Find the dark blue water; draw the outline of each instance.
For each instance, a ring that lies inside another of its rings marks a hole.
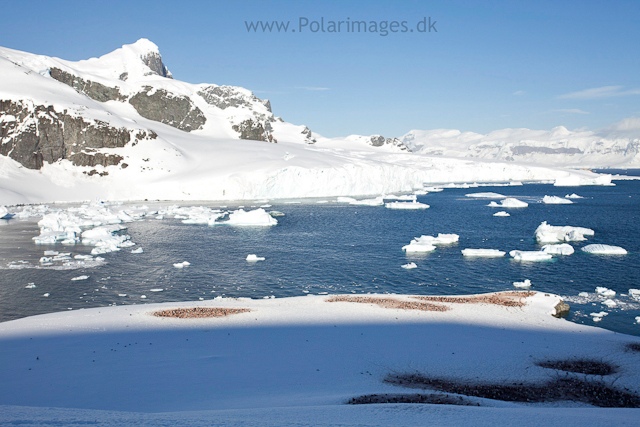
[[[594,325],[588,313],[602,311],[610,312],[597,326],[639,336],[640,328],[634,318],[640,315],[640,304],[625,296],[630,288],[640,289],[640,181],[618,181],[616,187],[597,187],[561,188],[539,184],[520,186],[455,189],[419,196],[418,200],[431,205],[430,210],[406,211],[331,203],[319,205],[315,199],[299,204],[271,203],[275,209],[286,213],[275,227],[243,227],[186,225],[177,219],[151,219],[129,223],[127,233],[145,252],[133,255],[128,249],[104,255],[108,263],[94,268],[61,271],[29,268],[0,270],[0,321],[42,313],[108,305],[207,299],[219,296],[260,298],[269,296],[282,297],[324,293],[467,294],[514,289],[512,282],[530,279],[534,290],[551,292],[572,298],[570,320]],[[554,225],[568,225],[592,228],[596,234],[585,242],[573,243],[576,254],[540,263],[517,263],[508,256],[497,259],[470,259],[462,257],[460,250],[466,248],[490,248],[504,250],[539,250],[533,233],[542,220]],[[12,220],[0,228],[0,266],[10,261],[25,260],[35,265],[45,249],[88,253],[91,247],[37,246],[30,239],[39,233],[35,221]],[[424,255],[407,255],[400,249],[416,236],[455,233],[460,235],[460,242]],[[529,208],[509,209],[510,217],[492,217],[499,209],[487,207],[489,201],[466,198],[465,193],[493,191],[529,202]],[[623,246],[629,253],[623,256],[600,256],[583,253],[578,249],[591,242]],[[575,298],[581,292],[593,293],[599,285],[617,291],[618,308],[608,309],[596,298]],[[584,197],[571,205],[547,205],[539,202],[545,194],[562,196],[575,192]],[[247,263],[245,259],[250,252],[267,258],[265,262]],[[178,270],[171,265],[185,259],[192,265]],[[413,261],[419,268],[405,271],[400,265]],[[74,281],[69,279],[85,274],[91,276],[87,281]],[[26,283],[36,283],[37,289],[25,289]]]

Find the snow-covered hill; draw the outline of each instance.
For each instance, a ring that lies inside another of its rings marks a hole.
[[[99,198],[117,200],[161,199],[184,200],[211,200],[329,196],[375,194],[419,188],[425,183],[564,179],[577,174],[570,182],[588,182],[595,177],[585,172],[572,172],[530,165],[480,160],[443,158],[411,153],[402,140],[375,135],[328,139],[312,133],[306,126],[288,123],[273,114],[268,100],[261,100],[245,88],[209,84],[191,84],[174,79],[164,63],[156,45],[144,38],[101,57],[74,62],[0,47],[0,205],[57,200],[74,201]],[[423,152],[418,137],[411,139],[406,136],[404,141]]]
[[[423,154],[523,162],[564,167],[588,167],[592,168],[615,167],[640,167],[640,119],[629,118],[598,131],[570,131],[563,126],[559,126],[549,131],[539,131],[527,129],[504,129],[491,132],[485,135],[472,132],[462,132],[458,130],[440,129],[425,131],[415,129],[399,139],[414,151]]]

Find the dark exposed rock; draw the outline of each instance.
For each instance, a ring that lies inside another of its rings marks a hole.
[[[141,58],[144,63],[153,71],[153,73],[163,77],[174,78],[165,65],[163,64],[161,55],[156,52],[151,52]]]
[[[401,149],[401,150],[411,152],[411,150],[402,142],[397,138],[386,138],[380,135],[372,135],[367,143],[375,147],[380,147],[386,145],[390,145],[395,146]]]
[[[569,359],[567,360],[548,360],[536,363],[539,366],[545,368],[559,370],[561,371],[579,373],[589,375],[596,375],[601,376],[610,375],[617,372],[617,367],[607,362],[599,360],[581,359]]]
[[[128,72],[123,72],[121,75],[120,73],[119,80],[126,81],[128,78]]]
[[[54,67],[49,71],[52,78],[74,88],[79,92],[84,94],[94,100],[102,102],[113,100],[123,101],[127,98],[121,94],[118,87],[112,88],[93,81],[83,79],[70,73]]]
[[[189,132],[193,130],[201,129],[206,121],[205,115],[188,97],[172,94],[163,89],[153,90],[152,86],[145,86],[143,91],[137,93],[129,101],[140,115],[148,119],[158,121],[176,128]]]
[[[248,119],[237,125],[233,125],[232,128],[236,131],[240,133],[240,139],[261,141],[278,142],[272,137],[270,123],[267,122],[263,124],[256,120]]]
[[[224,109],[231,107],[246,107],[251,109],[254,103],[259,103],[265,106],[270,113],[271,111],[271,105],[269,100],[261,100],[252,94],[249,96],[239,91],[237,88],[229,86],[207,86],[199,91],[198,93],[208,104],[213,105],[219,108]]]
[[[316,143],[316,139],[312,137],[312,133],[310,129],[309,128],[305,126],[305,127],[301,133],[304,135],[305,135],[305,142],[309,144],[314,144]]]
[[[106,166],[118,164],[124,159],[120,156],[97,152],[98,149],[123,147],[131,142],[130,130],[126,128],[115,128],[106,123],[94,120],[90,121],[84,118],[70,114],[67,110],[56,112],[53,106],[35,105],[27,100],[19,102],[6,100],[0,102],[0,115],[3,119],[0,123],[0,154],[10,157],[29,169],[40,169],[45,162],[52,163],[68,158],[75,166]],[[153,139],[158,136],[152,131],[147,132],[142,130],[136,134],[136,142],[143,139]]]
[[[570,311],[570,306],[563,301],[562,300],[554,307],[555,311],[556,312],[552,315],[555,317],[560,318],[564,317],[568,315]]]

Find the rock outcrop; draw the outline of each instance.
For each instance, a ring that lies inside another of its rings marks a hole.
[[[175,95],[163,89],[155,89],[150,86],[145,86],[143,91],[137,93],[129,99],[129,102],[141,116],[151,120],[157,121],[179,129],[188,132],[202,128],[206,121],[206,118],[202,111],[186,96]]]

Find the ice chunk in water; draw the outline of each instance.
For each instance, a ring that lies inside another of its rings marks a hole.
[[[389,209],[399,209],[411,210],[428,209],[430,206],[426,204],[415,201],[410,202],[395,202],[385,203],[385,207]]]
[[[468,248],[461,251],[464,257],[503,257],[506,253],[506,252],[494,249],[470,249]]]
[[[553,226],[544,221],[538,227],[535,232],[536,240],[541,243],[550,243],[574,241],[582,241],[586,240],[585,235],[592,236],[596,233],[591,229],[582,227],[564,226]]]
[[[595,292],[606,297],[612,297],[616,295],[616,292],[608,288],[604,287],[596,287]]]
[[[519,200],[515,198],[509,198],[511,197],[503,199],[500,203],[498,203],[494,201],[490,202],[487,206],[491,207],[514,208],[520,208],[527,207],[528,203]]]
[[[575,193],[574,193],[570,195],[566,195],[565,198],[570,199],[582,199],[583,197],[578,195]]]
[[[384,205],[384,201],[382,197],[378,197],[374,199],[355,200],[348,203],[352,205],[373,206],[380,206]]]
[[[405,269],[413,269],[417,268],[417,265],[415,263],[411,262],[410,263],[402,265],[401,267]]]
[[[571,204],[574,203],[570,200],[566,198],[562,198],[557,196],[551,196],[545,195],[543,198],[543,203],[548,204]]]
[[[191,264],[187,261],[184,261],[179,263],[175,263],[172,265],[176,268],[181,268],[179,269],[186,267],[190,265]]]
[[[532,284],[530,280],[528,279],[526,279],[522,282],[513,282],[513,286],[517,288],[527,288],[531,287]]]
[[[91,276],[85,275],[81,275],[83,276],[78,276],[71,279],[73,281],[81,281],[86,280]]]
[[[511,215],[505,211],[500,211],[495,213],[494,212],[493,216],[500,217],[508,217]]]
[[[617,246],[608,245],[600,244],[591,244],[580,249],[585,252],[593,254],[608,255],[624,255],[628,253],[624,248]]]
[[[246,256],[246,261],[252,262],[263,261],[265,260],[265,257],[259,257],[255,254],[250,254]]]
[[[540,251],[524,251],[514,250],[509,253],[512,258],[517,261],[534,262],[547,261],[553,258],[550,254]]]
[[[638,301],[640,301],[640,289],[629,289],[629,296],[634,299]]]
[[[29,283],[24,287],[27,289],[31,289],[36,288],[36,285],[33,283]]]
[[[492,192],[480,192],[478,193],[471,193],[464,195],[467,197],[475,198],[496,199],[503,199],[508,197],[501,194]]]
[[[245,211],[240,209],[229,214],[229,220],[218,223],[223,224],[238,226],[272,226],[277,225],[278,221],[263,209],[259,208],[251,211]]]
[[[566,243],[561,244],[548,244],[543,246],[542,249],[543,252],[556,255],[570,255],[575,252],[574,248],[570,245]]]
[[[132,250],[131,249],[131,253],[134,254],[138,254],[143,253],[143,248],[140,247]]]
[[[606,299],[605,301],[602,301],[602,304],[606,306],[612,308],[610,307],[615,307],[617,304],[614,300],[610,299]]]

